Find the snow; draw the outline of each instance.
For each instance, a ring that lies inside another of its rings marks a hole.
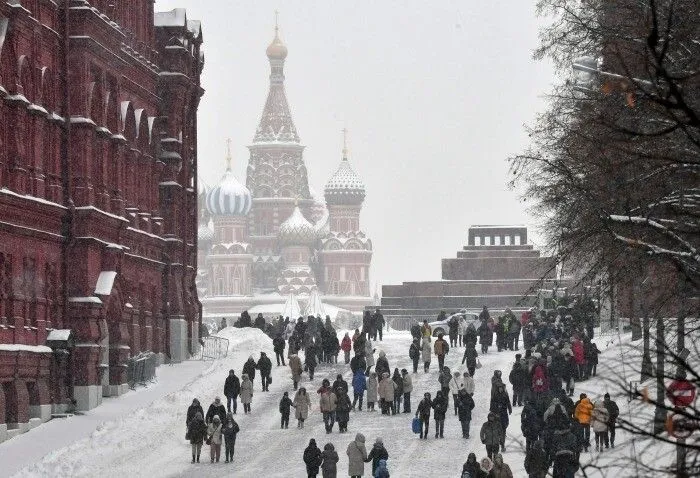
[[[117,273],[116,271],[101,271],[96,284],[94,293],[97,295],[102,295],[107,296],[111,295],[112,290],[113,286]]]
[[[56,207],[63,209],[66,208],[60,204],[40,198],[28,195],[22,195],[10,190],[4,188],[0,188],[0,194],[4,194],[28,200],[39,203]]]
[[[70,302],[77,303],[89,303],[102,304],[102,302],[98,297],[92,296],[88,296],[90,297],[71,297],[67,300]]]
[[[47,341],[66,341],[70,338],[70,334],[72,333],[71,329],[53,329],[48,333]]]
[[[93,211],[114,219],[121,221],[128,222],[128,220],[121,216],[116,215],[105,211],[94,206],[80,206],[75,208],[76,210],[83,211]]]
[[[0,351],[8,351],[12,352],[23,351],[37,353],[52,353],[52,348],[45,346],[37,346],[21,344],[0,344]]]
[[[186,10],[183,8],[177,8],[166,12],[155,12],[154,25],[156,27],[177,27],[186,26],[187,22],[186,15]]]
[[[241,428],[236,445],[234,464],[209,464],[207,446],[203,448],[201,464],[190,464],[190,444],[184,440],[186,410],[193,397],[199,398],[205,410],[216,395],[221,397],[224,379],[232,367],[239,376],[244,362],[250,355],[257,359],[261,350],[274,357],[271,340],[257,329],[228,327],[219,332],[218,336],[229,340],[229,356],[214,362],[191,380],[169,373],[182,367],[160,367],[158,388],[168,385],[168,392],[151,401],[142,399],[138,405],[122,405],[121,400],[133,400],[146,391],[141,391],[116,399],[88,414],[99,415],[104,419],[74,417],[68,422],[55,420],[39,428],[44,439],[40,441],[31,432],[0,445],[0,460],[10,476],[23,464],[31,463],[13,476],[20,477],[54,477],[183,476],[216,477],[227,475],[246,477],[259,476],[262,468],[266,478],[306,476],[302,453],[310,438],[316,438],[321,449],[326,442],[333,443],[340,457],[338,476],[347,476],[346,447],[358,431],[366,435],[368,450],[377,437],[382,437],[389,454],[388,466],[393,477],[434,477],[437,465],[442,476],[458,476],[469,452],[474,451],[479,459],[486,455],[478,437],[481,424],[487,419],[492,373],[499,368],[507,378],[515,352],[496,352],[492,349],[480,358],[482,366],[475,374],[476,388],[470,440],[463,440],[458,422],[452,413],[452,399],[445,426],[445,439],[420,440],[410,431],[412,415],[383,416],[378,412],[352,411],[347,434],[325,434],[315,391],[323,378],[334,379],[339,372],[350,383],[350,369],[341,359],[339,364],[319,366],[312,384],[305,373],[301,383],[310,391],[312,406],[304,429],[298,429],[292,416],[290,430],[279,430],[278,403],[283,391],[292,391],[289,367],[273,367],[273,379],[269,393],[260,392],[260,380],[256,377],[251,414],[235,416]],[[384,334],[384,341],[374,343],[377,353],[385,351],[391,367],[411,369],[407,352],[411,339],[407,332],[391,331]],[[510,418],[504,459],[510,466],[515,477],[526,477],[523,467],[523,442],[520,430],[520,408],[515,408]],[[624,460],[634,449],[626,433],[618,429],[617,448],[599,455],[594,452],[582,453],[582,463],[601,458],[600,463],[616,467],[605,471],[624,476]],[[438,390],[437,361],[432,360],[430,373],[413,374],[412,409],[414,413],[421,394]],[[622,349],[615,335],[597,339],[601,351],[599,373],[605,365],[619,362]],[[600,379],[577,383],[576,393],[585,392],[596,401],[608,389],[610,383]],[[454,371],[464,371],[460,364],[464,348],[456,347],[447,355],[446,364]],[[620,407],[621,415],[629,413],[626,400],[615,397]],[[603,476],[593,471],[589,468],[587,476]],[[365,467],[365,476],[369,476],[370,464]],[[113,411],[101,414],[111,404]],[[58,448],[40,459],[52,447]],[[337,331],[341,338],[345,331]]]

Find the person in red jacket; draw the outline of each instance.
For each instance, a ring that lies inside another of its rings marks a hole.
[[[350,361],[350,354],[352,347],[352,341],[350,337],[348,332],[346,332],[341,342],[341,349],[344,353],[345,364],[348,364]]]
[[[572,351],[573,355],[577,368],[577,377],[580,381],[583,377],[583,373],[585,369],[585,351],[583,342],[577,337],[572,340]]]

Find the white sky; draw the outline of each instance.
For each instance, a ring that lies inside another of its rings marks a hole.
[[[273,37],[274,11],[279,9],[281,37],[290,50],[285,67],[287,95],[296,126],[302,140],[311,186],[319,193],[338,165],[342,144],[341,128],[348,127],[351,163],[367,185],[367,197],[361,218],[361,226],[374,242],[372,281],[378,285],[440,278],[440,258],[453,257],[466,241],[469,224],[515,224],[531,222],[516,193],[508,190],[508,157],[522,151],[529,142],[523,126],[545,107],[544,95],[555,80],[551,64],[530,59],[538,40],[534,1],[516,0],[405,0],[358,1],[320,0],[156,0],[157,12],[185,6],[189,18],[202,20],[206,63],[202,81],[206,92],[199,111],[199,173],[206,183],[213,186],[224,171],[225,138],[233,139],[235,173],[242,182],[248,157],[246,146],[251,143],[267,95],[269,64],[264,51]]]

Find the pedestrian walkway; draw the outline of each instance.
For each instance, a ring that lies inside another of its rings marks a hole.
[[[118,419],[126,416],[138,409],[149,406],[152,402],[179,389],[197,377],[210,366],[211,362],[188,361],[172,366],[164,365],[157,368],[157,381],[147,387],[140,387],[119,397],[105,398],[102,405],[83,414],[63,419],[54,419],[25,433],[0,444],[0,462],[2,466],[0,476],[11,476],[29,464],[34,463],[54,450],[68,446],[80,439],[90,436],[104,422]]]

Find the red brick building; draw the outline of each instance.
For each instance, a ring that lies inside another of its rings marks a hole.
[[[195,285],[197,212],[196,205],[197,127],[196,114],[201,95],[202,36],[199,22],[188,20],[183,9],[154,14],[153,0],[0,0],[0,442],[50,417],[52,411],[61,410],[74,399],[79,410],[97,406],[104,396],[120,395],[126,388],[126,360],[141,351],[154,351],[162,361],[179,361],[187,357],[198,336],[199,306]],[[71,329],[76,343],[70,354],[55,353],[45,345],[49,332]]]

